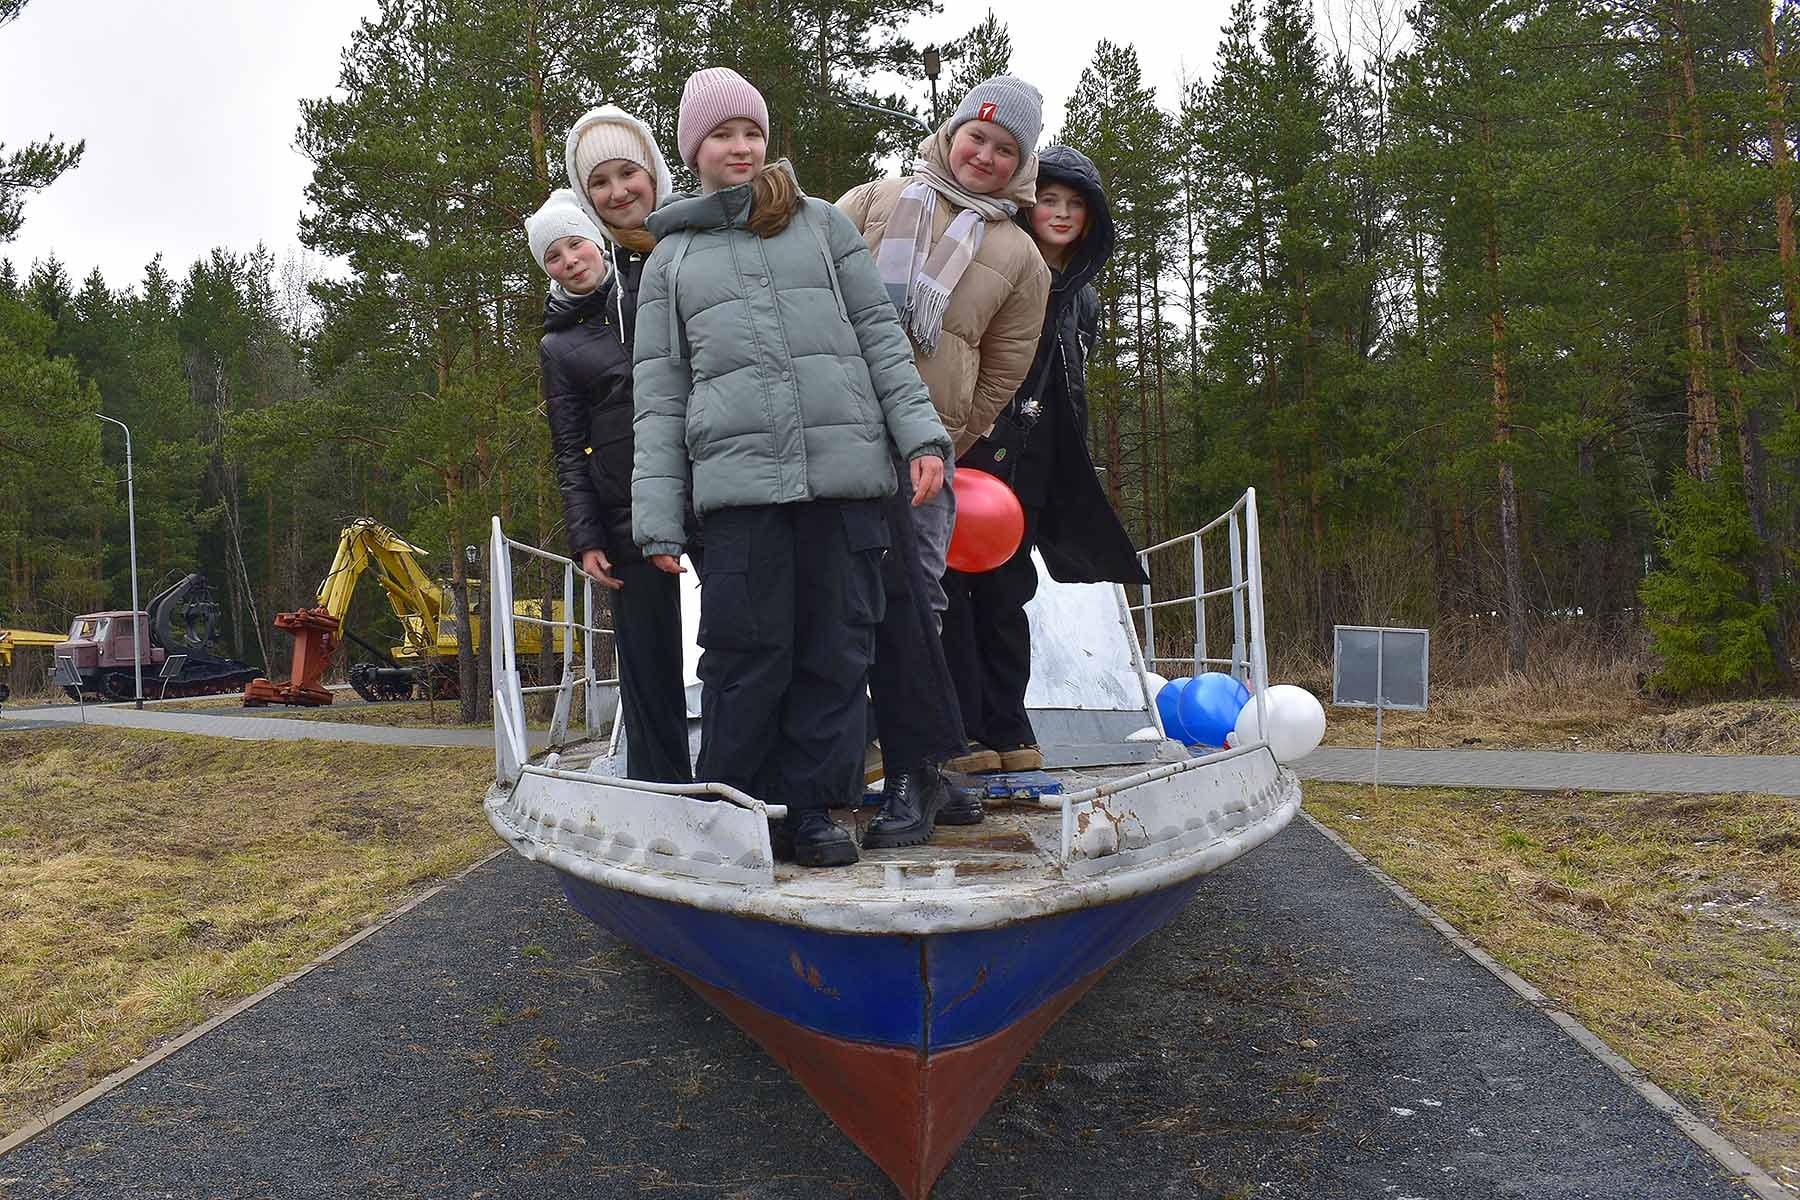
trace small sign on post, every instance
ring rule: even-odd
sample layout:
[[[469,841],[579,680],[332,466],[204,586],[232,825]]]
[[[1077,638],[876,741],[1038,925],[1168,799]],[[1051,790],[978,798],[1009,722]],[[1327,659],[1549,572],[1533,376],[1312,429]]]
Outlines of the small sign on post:
[[[1376,713],[1374,783],[1378,792],[1382,713],[1384,709],[1426,711],[1429,698],[1429,631],[1425,629],[1354,626],[1335,626],[1334,635],[1333,705],[1348,707],[1373,707]]]
[[[184,668],[188,655],[184,653],[168,655],[163,664],[158,676],[162,683],[162,687],[159,699],[166,700],[168,683],[179,676]]]
[[[54,655],[54,664],[50,671],[50,679],[53,685],[73,690],[76,699],[80,708],[82,723],[85,724],[85,701],[80,673],[75,665],[74,658],[69,655]]]

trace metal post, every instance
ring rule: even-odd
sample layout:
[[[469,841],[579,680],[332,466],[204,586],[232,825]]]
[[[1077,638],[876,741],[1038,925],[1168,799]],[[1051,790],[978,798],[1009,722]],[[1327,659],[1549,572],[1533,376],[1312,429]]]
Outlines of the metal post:
[[[1208,653],[1208,642],[1206,628],[1204,592],[1206,592],[1203,560],[1202,537],[1197,533],[1193,540],[1193,556],[1195,591],[1195,638],[1194,643],[1195,675],[1202,673],[1203,666],[1202,661]]]
[[[142,710],[144,703],[142,683],[142,627],[139,621],[139,600],[135,526],[134,480],[130,429],[122,422],[96,411],[95,416],[104,422],[116,425],[124,431],[127,478],[131,587],[131,603],[133,615],[134,679],[135,708]]]
[[[1259,520],[1255,488],[1248,488],[1244,497],[1245,571],[1248,594],[1249,641],[1247,647],[1247,665],[1254,694],[1251,701],[1257,705],[1259,727],[1266,741],[1269,732],[1266,694],[1268,689],[1268,667],[1265,644],[1264,605]]]
[[[1245,624],[1245,591],[1247,587],[1247,572],[1238,516],[1233,510],[1228,525],[1228,550],[1233,589],[1230,600],[1233,629],[1232,658],[1234,676],[1247,684],[1252,683],[1248,654]]]
[[[1151,575],[1147,551],[1141,551],[1138,555],[1146,580],[1141,586],[1144,620],[1144,643],[1147,666],[1150,671],[1155,672],[1160,660],[1157,655],[1154,627],[1154,611],[1152,594]]]
[[[1379,798],[1379,768],[1381,745],[1381,731],[1384,696],[1383,665],[1385,632],[1377,631],[1377,682],[1375,696],[1375,709],[1376,713],[1374,762],[1373,769],[1375,799]]]

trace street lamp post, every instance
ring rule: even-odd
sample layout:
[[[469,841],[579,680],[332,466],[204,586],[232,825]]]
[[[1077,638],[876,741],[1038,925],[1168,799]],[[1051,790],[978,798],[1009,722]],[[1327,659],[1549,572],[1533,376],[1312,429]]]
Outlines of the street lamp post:
[[[142,680],[142,626],[139,620],[139,600],[135,525],[134,476],[132,463],[131,436],[128,425],[96,411],[95,416],[104,422],[116,425],[124,432],[127,475],[128,510],[133,628],[135,707],[141,711],[144,703]]]

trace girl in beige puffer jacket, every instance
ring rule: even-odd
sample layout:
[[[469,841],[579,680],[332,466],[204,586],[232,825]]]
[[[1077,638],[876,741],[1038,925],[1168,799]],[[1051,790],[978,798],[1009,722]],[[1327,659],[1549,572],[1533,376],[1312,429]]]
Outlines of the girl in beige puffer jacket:
[[[870,182],[849,192],[838,202],[869,243],[885,285],[913,342],[916,364],[958,455],[970,449],[1011,400],[1029,371],[1040,335],[1050,287],[1050,273],[1031,237],[1011,219],[1035,201],[1037,165],[1035,149],[1042,125],[1041,95],[1025,81],[1001,75],[977,85],[963,98],[953,116],[920,144],[921,163],[914,176]],[[941,616],[947,603],[941,584],[954,510],[953,492],[947,486],[935,501],[914,510],[933,611]]]

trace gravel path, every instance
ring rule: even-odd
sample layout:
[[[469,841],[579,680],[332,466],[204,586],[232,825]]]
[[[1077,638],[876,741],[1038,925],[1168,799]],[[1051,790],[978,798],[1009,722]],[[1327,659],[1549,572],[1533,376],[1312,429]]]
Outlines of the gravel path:
[[[53,1197],[692,1197],[892,1197],[891,1187],[774,1064],[674,979],[568,909],[550,872],[507,854],[464,878],[399,920],[0,1160],[0,1196],[13,1200]],[[1744,1195],[1700,1150],[1547,1020],[1443,939],[1310,826],[1300,824],[1209,880],[1176,923],[1144,943],[1046,1035],[941,1179],[938,1200],[1032,1197],[1263,1197],[1317,1200],[1447,1200],[1467,1198],[1706,1200]]]

